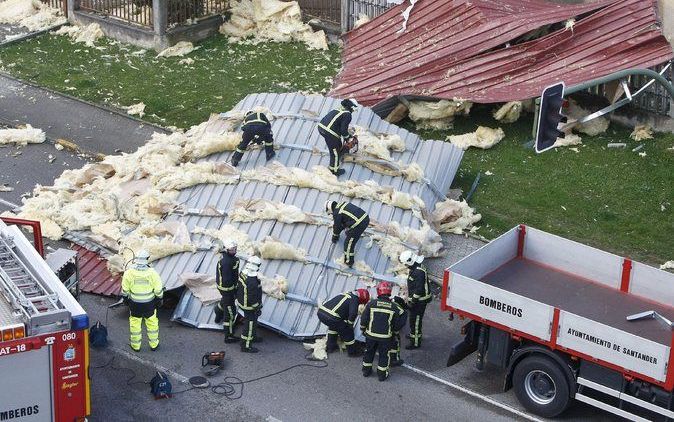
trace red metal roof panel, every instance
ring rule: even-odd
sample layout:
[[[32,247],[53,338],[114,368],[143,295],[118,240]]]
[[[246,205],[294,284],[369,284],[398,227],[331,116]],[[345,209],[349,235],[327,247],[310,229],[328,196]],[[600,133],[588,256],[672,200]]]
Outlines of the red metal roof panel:
[[[367,106],[397,95],[411,95],[451,99],[458,98],[487,103],[527,99],[538,96],[544,87],[561,80],[572,85],[627,68],[649,67],[672,59],[672,49],[659,29],[655,0],[601,0],[570,5],[541,0],[473,0],[453,0],[447,1],[419,0],[413,8],[405,31],[399,34],[403,20],[401,13],[408,5],[407,1],[346,35],[342,70],[336,79],[331,94],[341,97],[354,97]],[[582,15],[578,21],[530,41],[511,46],[506,44],[547,25],[561,23]]]
[[[119,295],[121,288],[121,274],[112,274],[107,268],[107,261],[98,254],[73,243],[72,249],[78,252],[78,261],[80,276],[80,289],[85,292],[109,296],[114,296]]]

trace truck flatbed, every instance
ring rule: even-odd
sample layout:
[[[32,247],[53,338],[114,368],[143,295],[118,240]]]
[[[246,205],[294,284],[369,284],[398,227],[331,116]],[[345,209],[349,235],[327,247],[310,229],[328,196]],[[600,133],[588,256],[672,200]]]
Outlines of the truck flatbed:
[[[0,327],[9,326],[22,323],[21,318],[15,314],[11,306],[4,297],[0,296]]]
[[[655,320],[627,321],[624,317],[645,311],[654,310],[669,319],[674,321],[674,309],[636,296],[627,294],[592,281],[541,264],[525,258],[515,258],[480,279],[482,282],[581,316],[644,338],[669,346],[672,339],[671,331]]]

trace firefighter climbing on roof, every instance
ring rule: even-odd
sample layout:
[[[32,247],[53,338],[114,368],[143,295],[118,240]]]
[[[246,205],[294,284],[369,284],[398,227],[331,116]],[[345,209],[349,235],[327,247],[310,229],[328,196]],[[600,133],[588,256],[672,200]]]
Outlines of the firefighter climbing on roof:
[[[142,333],[142,322],[145,322],[149,346],[153,352],[159,347],[159,322],[157,316],[157,308],[162,306],[163,298],[163,288],[160,276],[149,264],[150,254],[145,250],[141,250],[135,256],[133,262],[133,268],[125,271],[122,280],[122,287],[121,294],[124,301],[129,307],[130,347],[135,351],[141,351]]]
[[[400,331],[396,331],[394,334],[392,347],[389,352],[390,356],[390,366],[392,367],[401,366],[404,362],[401,358],[400,351],[401,353],[401,340]],[[404,299],[400,296],[397,295],[392,298],[393,302],[398,305],[403,312],[404,316],[402,317],[407,320],[408,312],[408,307]]]
[[[248,146],[251,142],[257,144],[263,144],[265,151],[267,161],[271,160],[275,155],[273,143],[273,136],[270,122],[263,112],[248,111],[245,116],[242,125],[243,136],[232,157],[231,163],[234,167],[238,166],[241,159]]]
[[[347,266],[351,268],[353,266],[355,258],[355,247],[358,241],[368,227],[370,220],[368,215],[365,211],[353,204],[348,202],[339,202],[328,200],[325,204],[325,211],[333,216],[333,229],[332,242],[337,244],[342,231],[346,231],[346,238],[344,244],[344,261]]]
[[[326,352],[331,353],[338,349],[338,337],[341,338],[346,346],[348,355],[352,357],[360,356],[361,354],[355,342],[354,329],[354,323],[358,315],[358,310],[359,304],[366,304],[369,300],[370,296],[368,290],[362,288],[352,292],[345,292],[326,301],[320,305],[317,313],[318,319],[328,327]]]
[[[401,252],[398,260],[409,268],[409,274],[407,278],[408,290],[409,298],[408,302],[409,310],[410,335],[409,336],[410,342],[405,348],[409,350],[421,347],[423,319],[427,304],[431,302],[432,296],[426,268],[422,264],[424,257],[409,250]]]
[[[405,325],[405,313],[396,303],[391,300],[392,285],[388,282],[380,282],[377,286],[377,299],[373,299],[366,305],[360,320],[360,327],[366,339],[366,343],[362,366],[363,376],[367,377],[371,375],[375,354],[378,353],[378,361],[377,372],[379,381],[384,381],[389,377],[390,359],[389,351],[394,345],[394,335]]]
[[[330,158],[329,168],[332,173],[337,176],[344,174],[344,170],[340,168],[342,148],[343,148],[343,142],[348,142],[353,136],[353,131],[350,131],[349,125],[352,119],[352,112],[356,109],[357,105],[353,100],[346,99],[341,101],[341,107],[330,111],[323,117],[318,125],[318,132],[324,139],[328,147]]]
[[[261,263],[261,259],[256,256],[251,256],[241,272],[238,279],[236,303],[244,315],[242,332],[241,337],[241,351],[248,353],[256,353],[260,350],[252,346],[253,342],[257,342],[262,341],[256,335],[257,320],[261,312],[262,304],[262,293],[261,284],[259,278],[259,270]]]
[[[216,306],[214,311],[215,315],[215,322],[219,324],[224,321],[225,334],[224,343],[234,343],[240,341],[240,338],[234,335],[234,326],[237,314],[235,304],[239,274],[239,260],[236,256],[237,248],[237,243],[231,239],[225,241],[222,250],[222,255],[216,267],[216,285],[221,295],[221,299]]]

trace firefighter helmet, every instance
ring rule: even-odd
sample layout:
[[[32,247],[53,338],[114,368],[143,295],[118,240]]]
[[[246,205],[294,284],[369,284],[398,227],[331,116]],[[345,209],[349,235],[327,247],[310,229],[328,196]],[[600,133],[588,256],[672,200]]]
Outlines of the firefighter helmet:
[[[384,281],[383,282],[379,282],[376,287],[377,295],[380,296],[390,296],[392,292],[392,287],[391,283]]]
[[[369,301],[370,297],[369,291],[366,289],[360,288],[362,289],[357,289],[356,291],[358,295],[359,303],[361,304],[365,304]]]
[[[332,214],[334,206],[335,206],[335,201],[329,200],[325,202],[325,210],[327,214]]]
[[[232,239],[228,239],[224,241],[222,250],[228,252],[233,249],[236,250],[236,249],[238,245],[236,241]]]
[[[136,266],[143,267],[148,265],[149,263],[150,255],[148,251],[144,249],[142,249],[135,255],[134,259],[134,263]]]
[[[409,250],[404,250],[406,251],[401,252],[399,256],[399,262],[407,266],[412,266],[415,264],[421,264],[425,258],[421,255],[416,255],[413,251]]]
[[[357,104],[353,100],[349,99],[345,99],[341,101],[341,106],[346,109],[352,112],[353,111],[357,108]]]

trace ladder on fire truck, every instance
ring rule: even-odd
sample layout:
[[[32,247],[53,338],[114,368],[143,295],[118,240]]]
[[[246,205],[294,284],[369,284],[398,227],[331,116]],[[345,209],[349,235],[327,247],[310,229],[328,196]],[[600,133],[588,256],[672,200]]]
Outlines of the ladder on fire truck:
[[[0,235],[0,286],[2,294],[12,307],[17,317],[21,318],[26,325],[30,334],[38,334],[41,326],[58,325],[66,321],[69,317],[69,313],[60,302],[57,294],[27,267],[15,251],[15,245],[13,240],[10,236]]]

